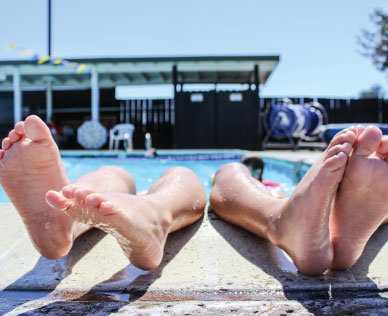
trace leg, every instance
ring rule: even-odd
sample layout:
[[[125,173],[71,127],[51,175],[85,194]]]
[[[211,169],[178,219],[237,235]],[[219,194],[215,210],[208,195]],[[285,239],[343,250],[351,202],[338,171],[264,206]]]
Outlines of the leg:
[[[330,227],[332,235],[332,240],[334,248],[334,260],[331,267],[333,269],[345,269],[353,265],[361,255],[366,243],[379,226],[387,222],[388,210],[388,197],[387,193],[388,181],[388,138],[382,138],[381,132],[377,127],[372,126],[362,129],[354,150],[351,156],[338,192],[333,205]]]
[[[345,130],[336,135],[326,150],[301,181],[290,198],[277,198],[268,193],[260,182],[252,177],[248,169],[240,164],[229,164],[220,168],[214,180],[214,186],[210,198],[210,202],[216,213],[222,218],[246,229],[259,236],[267,239],[287,252],[301,272],[307,274],[319,274],[325,271],[331,264],[333,257],[333,252],[329,230],[329,220],[331,205],[345,169],[347,158],[350,153],[356,138],[355,130]]]
[[[118,241],[123,250],[133,265],[143,269],[155,269],[162,260],[164,247],[168,233],[172,232],[192,223],[202,216],[206,203],[206,194],[198,177],[189,169],[178,167],[169,170],[157,181],[145,195],[133,195],[113,192],[96,193],[92,190],[75,186],[68,186],[64,191],[49,191],[46,196],[48,202],[58,210],[62,210],[74,220],[86,223],[90,223],[94,226],[112,234]]]
[[[35,246],[40,253],[47,258],[56,259],[63,257],[70,250],[74,239],[89,227],[75,223],[70,217],[63,213],[58,212],[46,203],[45,195],[49,189],[59,190],[70,183],[68,179],[57,147],[46,124],[36,116],[30,116],[23,122],[16,123],[15,127],[3,141],[0,153],[0,183],[19,213],[28,231]],[[132,192],[134,188],[133,180],[121,171],[114,169],[104,168],[96,172],[81,177],[74,183],[87,186],[97,190],[102,189],[107,191],[114,190],[122,192]],[[98,176],[109,177],[113,180],[93,181]],[[102,182],[104,186],[100,187]]]

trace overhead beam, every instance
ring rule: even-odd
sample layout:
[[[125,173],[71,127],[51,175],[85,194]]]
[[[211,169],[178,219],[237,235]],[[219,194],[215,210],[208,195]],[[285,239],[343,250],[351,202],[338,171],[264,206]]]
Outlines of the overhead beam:
[[[81,79],[79,75],[74,75],[70,77],[75,81],[79,83],[82,83],[83,82],[82,77]]]
[[[162,79],[163,81],[167,81],[168,79],[167,75],[163,72],[158,72],[158,73]]]
[[[61,77],[55,76],[53,80],[53,84],[54,82],[57,83],[61,84],[65,83],[65,80],[60,78]]]
[[[141,75],[145,80],[145,81],[149,82],[150,80],[150,76],[147,74],[143,72],[140,73]]]
[[[29,84],[33,84],[34,82],[34,80],[30,78],[28,78],[24,76],[22,81],[28,83]]]
[[[128,81],[133,82],[133,78],[127,73],[124,73],[123,75]]]

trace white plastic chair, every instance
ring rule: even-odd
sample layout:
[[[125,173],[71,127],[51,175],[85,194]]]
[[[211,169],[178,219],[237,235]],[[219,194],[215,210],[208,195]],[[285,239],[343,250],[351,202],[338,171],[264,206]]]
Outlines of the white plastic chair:
[[[128,124],[119,124],[115,125],[111,130],[110,128],[110,133],[109,150],[112,150],[113,148],[117,150],[118,149],[120,140],[124,141],[125,142],[126,141],[128,145],[127,150],[132,150],[133,148],[133,133],[135,129],[134,125],[132,124],[126,123]]]

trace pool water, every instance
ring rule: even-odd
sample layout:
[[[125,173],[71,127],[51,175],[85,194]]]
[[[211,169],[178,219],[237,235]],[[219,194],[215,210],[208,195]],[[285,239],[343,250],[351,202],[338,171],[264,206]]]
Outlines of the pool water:
[[[81,175],[107,165],[113,165],[121,167],[131,173],[136,182],[137,192],[149,189],[153,183],[155,183],[165,171],[172,167],[180,166],[188,168],[192,170],[197,174],[205,188],[207,194],[209,195],[212,187],[211,178],[221,166],[227,163],[239,161],[237,157],[233,159],[213,159],[209,160],[187,159],[172,159],[171,156],[164,158],[150,159],[138,158],[123,158],[81,157],[64,157],[63,162],[71,182]],[[281,183],[280,187],[275,189],[281,191],[290,196],[295,187],[295,172],[293,163],[264,157],[265,167],[263,178],[269,180]],[[0,202],[9,202],[8,198],[0,187]],[[298,171],[304,173],[306,170]]]

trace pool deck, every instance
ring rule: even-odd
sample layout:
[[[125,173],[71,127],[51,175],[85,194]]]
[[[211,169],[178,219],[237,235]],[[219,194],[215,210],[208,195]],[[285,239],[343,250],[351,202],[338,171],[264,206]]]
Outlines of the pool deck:
[[[294,266],[283,252],[266,241],[221,220],[208,208],[204,217],[192,225],[168,236],[163,263],[153,272],[139,270],[130,264],[113,237],[97,230],[92,230],[78,238],[72,250],[64,259],[50,260],[41,257],[32,245],[22,222],[11,204],[3,202],[0,206],[1,218],[0,231],[0,315],[208,315],[388,315],[388,225],[379,229],[368,244],[359,262],[349,270],[342,272],[329,272],[322,276],[310,277],[299,274]],[[266,151],[262,155],[311,163],[317,158],[319,152]]]

